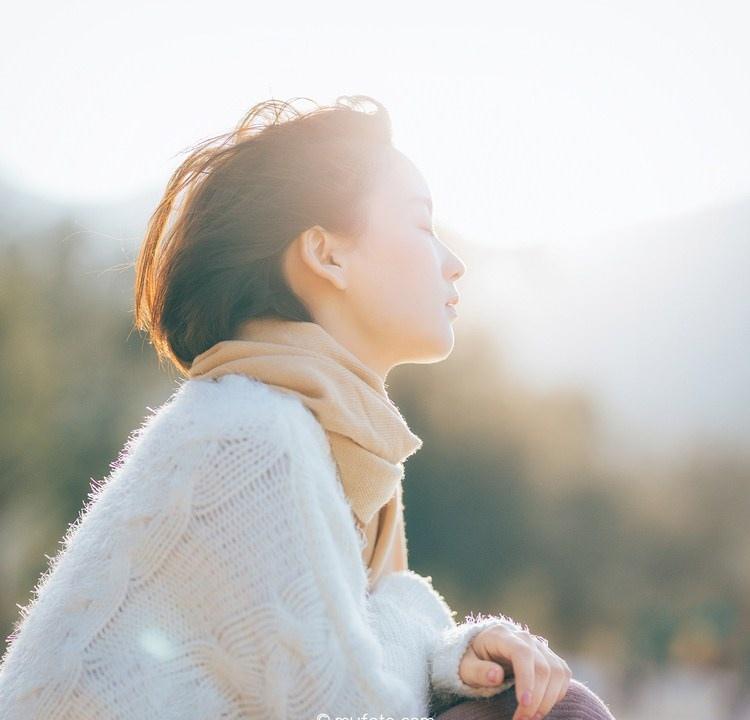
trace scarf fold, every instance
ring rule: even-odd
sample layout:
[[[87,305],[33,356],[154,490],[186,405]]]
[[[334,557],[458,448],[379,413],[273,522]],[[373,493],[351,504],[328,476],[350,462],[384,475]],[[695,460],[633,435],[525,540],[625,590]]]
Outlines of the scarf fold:
[[[344,491],[359,524],[369,541],[378,540],[387,529],[387,546],[370,548],[368,558],[383,567],[390,547],[397,543],[405,554],[401,485],[404,474],[403,461],[422,447],[422,440],[411,431],[397,407],[390,399],[382,379],[317,323],[270,317],[256,317],[244,322],[232,340],[220,341],[194,359],[189,372],[190,378],[212,378],[231,373],[244,374],[299,397],[314,414],[326,432]]]

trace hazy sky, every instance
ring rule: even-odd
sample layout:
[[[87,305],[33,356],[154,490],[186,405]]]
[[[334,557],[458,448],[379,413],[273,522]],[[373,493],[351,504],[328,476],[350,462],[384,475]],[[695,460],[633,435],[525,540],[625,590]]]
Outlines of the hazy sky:
[[[559,242],[706,205],[750,192],[750,42],[750,4],[741,2],[585,1],[453,3],[369,3],[137,2],[66,2],[16,3],[5,11],[0,37],[0,87],[2,91],[0,170],[16,185],[64,200],[108,199],[162,187],[190,144],[229,129],[251,105],[271,95],[282,100],[299,95],[330,103],[339,94],[370,94],[385,104],[392,113],[396,144],[420,166],[435,197],[436,220],[479,241],[505,246]]]

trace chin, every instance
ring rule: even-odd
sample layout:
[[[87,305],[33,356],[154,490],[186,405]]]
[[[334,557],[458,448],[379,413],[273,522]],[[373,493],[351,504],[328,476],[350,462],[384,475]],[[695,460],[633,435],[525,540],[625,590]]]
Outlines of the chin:
[[[414,347],[414,354],[420,358],[413,362],[426,363],[439,362],[447,358],[453,350],[455,340],[452,322],[444,321],[433,326],[427,334],[423,329],[421,333],[414,333],[412,347]]]

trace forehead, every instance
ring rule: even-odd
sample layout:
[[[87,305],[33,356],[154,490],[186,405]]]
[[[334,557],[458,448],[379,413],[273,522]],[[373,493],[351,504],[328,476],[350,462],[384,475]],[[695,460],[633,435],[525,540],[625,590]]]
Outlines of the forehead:
[[[421,173],[411,160],[397,150],[391,148],[389,153],[384,160],[376,193],[380,195],[381,199],[391,205],[398,205],[407,209],[411,208],[418,209],[422,207],[432,211],[432,200],[428,185]]]

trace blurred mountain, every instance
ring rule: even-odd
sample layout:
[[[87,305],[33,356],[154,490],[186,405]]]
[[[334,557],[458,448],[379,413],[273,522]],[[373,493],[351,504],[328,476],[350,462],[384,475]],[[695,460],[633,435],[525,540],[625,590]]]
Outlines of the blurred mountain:
[[[6,175],[0,174],[0,239],[5,242],[13,235],[27,235],[40,232],[54,225],[65,214],[66,208],[62,205],[36,194],[18,189]]]
[[[537,386],[574,385],[593,395],[606,429],[609,454],[624,459],[637,449],[678,455],[691,440],[730,446],[748,446],[750,432],[750,196],[734,202],[631,227],[616,233],[508,251],[472,245],[462,254],[469,268],[461,284],[471,305],[464,309],[468,316],[481,315],[483,321],[495,327],[496,340],[523,381]]]
[[[49,235],[55,228],[66,227],[67,233],[55,240],[61,242],[69,238],[71,233],[79,234],[87,249],[86,264],[100,267],[102,263],[132,258],[142,238],[147,221],[159,198],[159,191],[155,189],[141,192],[132,196],[107,202],[75,203],[62,203],[19,187],[5,174],[0,173],[0,243],[21,242],[30,250],[36,244],[44,246],[49,243]]]

